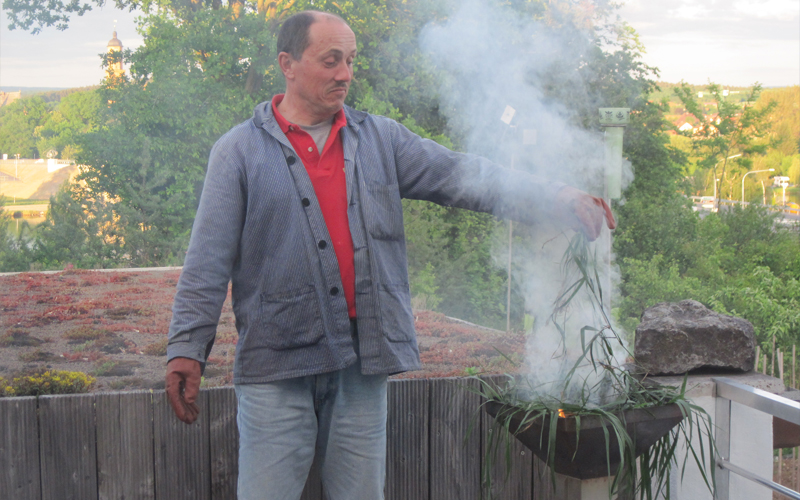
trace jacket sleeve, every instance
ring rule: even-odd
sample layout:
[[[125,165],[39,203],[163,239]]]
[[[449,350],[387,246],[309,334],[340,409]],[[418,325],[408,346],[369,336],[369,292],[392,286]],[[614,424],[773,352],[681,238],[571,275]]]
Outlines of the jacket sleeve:
[[[502,218],[534,223],[545,217],[555,216],[555,195],[565,184],[551,182],[523,171],[507,169],[480,156],[454,152],[431,140],[421,138],[396,121],[392,136],[399,188],[402,197],[426,200],[443,205],[490,213]]]
[[[227,295],[228,285],[238,253],[240,238],[246,210],[247,193],[243,156],[228,133],[216,143],[211,152],[208,167],[187,253],[175,296],[167,350],[168,359],[183,357],[194,359],[204,365],[213,345],[222,306]]]

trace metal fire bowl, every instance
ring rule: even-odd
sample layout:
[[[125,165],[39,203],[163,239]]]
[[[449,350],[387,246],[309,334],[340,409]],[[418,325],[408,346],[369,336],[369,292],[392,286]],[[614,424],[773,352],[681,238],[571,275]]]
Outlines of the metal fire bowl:
[[[554,468],[556,473],[579,479],[589,479],[609,476],[609,466],[606,453],[606,439],[601,418],[594,416],[582,416],[580,420],[580,436],[578,440],[575,417],[558,418],[555,445]],[[637,457],[663,437],[684,418],[677,404],[622,412],[621,418],[629,435],[634,440]],[[521,442],[543,461],[547,462],[550,419],[537,419],[526,424],[527,428],[520,428],[523,412],[514,411],[509,428]],[[608,428],[610,473],[616,475],[620,462],[619,446],[613,429]],[[513,408],[490,400],[484,407],[486,412],[494,418],[502,411],[511,412]]]

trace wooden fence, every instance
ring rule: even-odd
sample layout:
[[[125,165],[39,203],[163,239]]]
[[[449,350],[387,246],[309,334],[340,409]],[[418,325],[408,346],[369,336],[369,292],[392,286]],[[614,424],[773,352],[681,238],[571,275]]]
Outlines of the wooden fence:
[[[18,500],[60,500],[127,499],[202,500],[235,499],[237,472],[236,402],[233,387],[204,389],[199,397],[200,417],[191,427],[176,420],[164,392],[141,391],[41,397],[0,398],[0,498]],[[390,380],[388,394],[389,407],[386,500],[480,500],[483,451],[491,425],[490,418],[483,412],[475,413],[481,402],[478,395],[464,388],[477,382],[469,379]],[[492,497],[509,500],[552,498],[549,479],[538,480],[541,465],[525,447],[513,441],[511,471],[502,458],[492,471]],[[320,480],[315,466],[301,500],[321,500],[323,496]]]

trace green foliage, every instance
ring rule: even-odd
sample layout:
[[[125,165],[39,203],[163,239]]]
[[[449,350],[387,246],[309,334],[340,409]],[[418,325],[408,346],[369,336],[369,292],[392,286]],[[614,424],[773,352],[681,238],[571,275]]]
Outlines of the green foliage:
[[[767,120],[777,105],[775,101],[755,106],[763,87],[756,83],[748,92],[741,102],[725,97],[720,86],[712,83],[707,90],[714,98],[715,113],[708,113],[696,100],[692,89],[685,83],[674,90],[687,110],[699,123],[699,130],[693,137],[692,146],[695,154],[698,158],[697,167],[702,175],[712,174],[711,179],[720,179],[720,186],[717,193],[718,199],[742,199],[741,191],[735,192],[745,173],[753,169],[753,160],[764,155],[770,146],[776,143],[768,135],[771,123]]]
[[[166,356],[167,350],[168,339],[166,337],[162,339],[151,343],[145,346],[143,349],[143,353],[151,356]]]
[[[619,318],[627,328],[635,327],[644,309],[660,302],[694,299],[721,313],[740,316],[753,323],[758,341],[765,346],[771,343],[774,334],[780,347],[789,348],[800,341],[800,322],[797,311],[797,302],[800,297],[800,240],[795,230],[775,224],[774,216],[757,207],[735,208],[728,212],[708,215],[702,220],[693,216],[689,209],[673,207],[672,214],[686,223],[686,232],[668,229],[662,234],[626,225],[615,245],[623,258],[620,264],[622,273],[621,298],[618,309]],[[650,212],[642,210],[642,221]]]
[[[103,105],[98,92],[90,91],[71,93],[62,98],[51,112],[44,117],[37,132],[39,138],[37,142],[37,149],[41,154],[51,150],[56,150],[61,158],[74,159],[80,152],[78,144],[82,135],[93,131],[99,126],[96,121],[100,116]]]
[[[107,330],[97,329],[86,326],[80,326],[72,329],[66,332],[63,337],[64,338],[71,341],[87,341],[96,340],[111,335]]]
[[[45,221],[39,225],[33,251],[36,260],[44,269],[60,269],[69,264],[82,268],[97,268],[116,267],[123,259],[122,239],[117,229],[112,203],[103,196],[92,197],[83,186],[76,184],[65,184],[50,200],[50,207]]]
[[[95,382],[95,378],[80,372],[75,372],[56,370],[48,370],[36,372],[6,380],[0,376],[0,396],[10,397],[19,396],[35,396],[57,394],[72,394],[89,392]]]
[[[5,153],[11,158],[19,154],[21,158],[37,158],[41,153],[37,147],[37,140],[39,136],[39,127],[46,117],[48,109],[47,105],[38,95],[27,98],[19,99],[6,106],[0,107],[0,153]]]
[[[26,242],[25,236],[29,229],[28,223],[24,221],[20,227],[19,233],[15,235],[13,229],[16,225],[12,217],[12,213],[4,210],[0,210],[0,272],[27,271],[33,258]],[[4,205],[5,199],[0,196],[0,206]]]
[[[429,281],[428,290],[435,290],[436,298],[439,302],[437,310],[446,314],[471,321],[499,327],[505,325],[505,272],[494,264],[492,253],[493,234],[503,225],[490,215],[443,207],[425,202],[404,200],[404,212],[410,276],[414,279],[422,278]],[[419,291],[418,285],[412,282],[412,286]]]

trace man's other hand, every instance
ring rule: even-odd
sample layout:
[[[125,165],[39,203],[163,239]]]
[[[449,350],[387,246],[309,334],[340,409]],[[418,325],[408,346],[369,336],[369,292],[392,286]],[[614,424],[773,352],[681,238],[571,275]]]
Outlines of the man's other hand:
[[[177,417],[186,424],[191,424],[196,420],[199,410],[195,403],[198,395],[201,379],[201,370],[200,363],[193,359],[177,357],[168,361],[166,377],[166,391],[171,405]]]
[[[564,218],[571,229],[582,232],[590,241],[594,241],[601,233],[604,219],[607,227],[612,230],[616,228],[616,222],[609,206],[604,200],[567,185],[558,192],[556,199],[558,210],[564,213]]]

